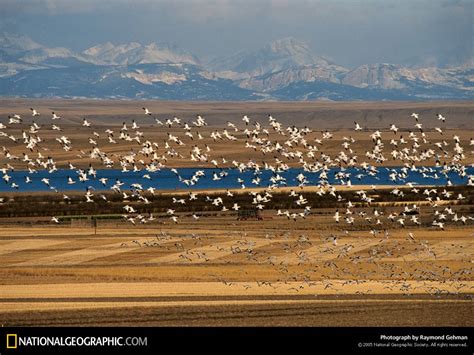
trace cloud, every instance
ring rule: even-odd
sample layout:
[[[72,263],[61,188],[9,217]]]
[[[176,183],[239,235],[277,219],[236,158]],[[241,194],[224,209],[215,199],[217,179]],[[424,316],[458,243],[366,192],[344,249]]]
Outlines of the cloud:
[[[57,15],[71,13],[81,13],[93,11],[96,1],[89,0],[79,1],[55,0],[38,0],[40,1],[28,0],[21,1],[13,0],[0,0],[0,6],[2,9],[3,16],[40,15],[42,16],[47,15]]]

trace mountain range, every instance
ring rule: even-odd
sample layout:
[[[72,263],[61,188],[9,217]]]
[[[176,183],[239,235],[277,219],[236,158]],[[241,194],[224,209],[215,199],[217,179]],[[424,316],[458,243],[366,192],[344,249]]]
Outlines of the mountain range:
[[[239,52],[227,57],[203,61],[193,54],[166,43],[151,43],[146,45],[136,42],[116,45],[111,43],[98,44],[79,53],[63,47],[52,48],[36,42],[24,35],[1,33],[0,38],[0,96],[46,98],[118,98],[141,99],[194,100],[419,100],[474,99],[474,59],[457,66],[443,67],[404,66],[396,64],[380,63],[362,65],[356,68],[346,68],[323,56],[317,56],[306,43],[290,37],[276,40],[256,50]]]

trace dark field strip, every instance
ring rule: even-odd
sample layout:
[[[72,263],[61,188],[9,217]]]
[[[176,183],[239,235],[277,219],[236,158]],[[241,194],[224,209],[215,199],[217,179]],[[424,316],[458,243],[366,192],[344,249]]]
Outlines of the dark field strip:
[[[132,297],[78,297],[56,298],[4,298],[0,299],[0,304],[12,302],[18,303],[39,302],[99,302],[103,303],[118,302],[148,302],[197,301],[234,301],[245,300],[258,301],[281,300],[293,300],[297,301],[312,300],[338,300],[342,301],[351,300],[372,300],[376,301],[399,300],[438,300],[442,302],[445,300],[474,300],[474,293],[462,293],[457,295],[451,294],[446,294],[441,297],[428,294],[414,294],[410,295],[390,294],[368,294],[364,295],[358,294],[343,294],[331,295],[327,294],[321,295],[263,295],[215,296],[154,296]]]
[[[105,192],[108,202],[96,197],[95,203],[87,203],[84,196],[78,193],[70,194],[70,201],[64,201],[62,194],[37,194],[19,193],[6,198],[0,209],[0,218],[33,217],[68,216],[101,216],[100,219],[120,220],[124,211],[123,206],[127,204],[132,206],[139,213],[145,214],[150,213],[164,214],[168,208],[172,208],[178,213],[204,212],[208,216],[215,216],[220,215],[221,207],[214,206],[205,201],[204,195],[212,196],[212,198],[222,197],[225,206],[238,203],[242,210],[253,209],[252,198],[248,193],[235,193],[233,197],[229,197],[224,193],[220,192],[208,193],[201,193],[197,201],[189,201],[186,194],[144,194],[149,200],[151,204],[143,204],[136,198],[131,198],[127,201],[123,201],[121,194]],[[360,198],[355,191],[338,191],[338,195],[342,196],[343,201],[339,202],[334,198],[327,195],[320,196],[314,192],[301,190],[301,192],[313,209],[333,208],[344,208],[348,200],[352,201],[357,207],[368,207],[368,203],[358,203]],[[374,199],[371,206],[375,206],[380,202],[391,204],[406,203],[423,200],[426,196],[412,192],[410,188],[402,188],[397,188],[405,193],[403,199],[390,193],[392,189],[367,190],[367,194]],[[474,186],[453,186],[445,189],[454,193],[450,199],[469,213],[473,213],[472,205],[474,205]],[[293,199],[289,198],[287,192],[274,191],[271,201],[265,205],[265,210],[290,209],[299,208]],[[173,197],[186,199],[186,205],[173,203]],[[460,192],[466,197],[461,204],[455,199]],[[165,219],[170,216],[162,216],[158,215],[154,217]],[[445,187],[437,187],[441,190]],[[295,191],[300,192],[296,187]]]
[[[130,307],[89,310],[48,311],[32,312],[0,313],[0,319],[4,326],[66,326],[70,325],[81,326],[385,326],[474,326],[474,309],[462,301],[456,302],[428,301],[401,302],[386,300],[368,303],[347,301],[343,302],[302,302],[297,304],[219,305],[202,306]]]

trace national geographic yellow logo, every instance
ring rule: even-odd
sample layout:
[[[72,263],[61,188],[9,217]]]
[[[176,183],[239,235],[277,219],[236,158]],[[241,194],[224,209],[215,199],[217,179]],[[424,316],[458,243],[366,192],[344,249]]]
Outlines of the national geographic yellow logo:
[[[9,349],[17,349],[18,343],[18,341],[17,334],[7,334],[6,337],[6,348]]]

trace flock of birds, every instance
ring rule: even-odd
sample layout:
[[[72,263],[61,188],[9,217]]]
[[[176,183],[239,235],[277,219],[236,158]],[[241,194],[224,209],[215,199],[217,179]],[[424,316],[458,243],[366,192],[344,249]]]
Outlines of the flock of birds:
[[[216,243],[215,236],[195,233],[181,235],[162,231],[154,237],[122,243],[121,247],[125,248],[134,247],[159,249],[161,255],[173,255],[177,263],[212,263],[238,265],[258,265],[271,267],[272,273],[266,267],[263,274],[255,273],[243,267],[239,271],[239,277],[226,275],[226,269],[209,272],[206,276],[229,287],[266,288],[285,290],[292,293],[315,290],[321,287],[337,296],[346,293],[346,289],[355,286],[360,289],[355,294],[370,294],[394,291],[409,297],[418,292],[426,293],[439,297],[446,295],[455,296],[463,295],[472,300],[472,295],[466,295],[474,288],[468,282],[473,269],[464,263],[451,265],[443,260],[432,262],[438,258],[437,254],[448,255],[459,261],[470,259],[470,251],[461,243],[435,247],[425,240],[416,241],[412,239],[407,243],[399,239],[383,238],[373,243],[366,244],[355,253],[357,246],[352,239],[343,239],[339,242],[334,236],[328,237],[321,235],[316,238],[305,233],[281,232],[267,232],[259,239],[269,241],[268,247],[257,244],[253,233],[241,232],[230,232],[226,238],[231,244]],[[375,279],[383,291],[373,289],[368,280]],[[416,261],[429,261],[422,263],[406,263]],[[248,282],[237,282],[241,277]],[[394,262],[397,258],[404,263]]]
[[[197,165],[209,166],[213,169],[196,169],[191,177],[183,177],[178,168],[170,169],[177,177],[186,193],[176,194],[166,212],[167,217],[175,224],[182,218],[175,210],[199,200],[223,211],[238,211],[243,208],[233,199],[237,193],[247,193],[255,210],[268,209],[278,188],[288,183],[282,173],[295,166],[303,169],[296,177],[297,187],[312,185],[314,193],[344,206],[335,209],[332,220],[344,230],[342,237],[336,233],[320,237],[320,255],[330,255],[316,265],[307,251],[319,241],[302,233],[295,238],[290,232],[266,234],[264,238],[281,247],[283,254],[291,255],[298,265],[306,265],[304,272],[292,270],[291,265],[280,260],[269,250],[257,247],[245,232],[230,246],[215,246],[219,251],[246,258],[249,262],[272,265],[280,276],[274,280],[256,279],[256,283],[247,283],[244,287],[275,287],[276,283],[288,285],[290,291],[299,292],[318,283],[314,278],[321,278],[324,288],[337,290],[355,283],[364,283],[376,274],[389,281],[383,288],[398,289],[409,296],[418,286],[437,296],[464,291],[468,285],[464,282],[471,272],[471,268],[453,267],[443,264],[427,264],[408,270],[394,262],[384,262],[385,258],[403,257],[406,253],[436,258],[438,253],[467,255],[461,245],[448,245],[436,250],[426,241],[407,231],[408,243],[388,237],[387,222],[395,228],[422,225],[421,206],[427,206],[431,228],[444,230],[446,222],[461,225],[471,223],[474,218],[454,206],[468,199],[465,192],[452,192],[450,176],[455,174],[464,179],[467,186],[474,187],[474,176],[469,174],[469,166],[464,163],[474,146],[473,138],[464,147],[459,136],[448,137],[445,125],[447,119],[439,113],[434,119],[440,126],[426,132],[419,114],[413,113],[409,118],[415,127],[407,133],[392,123],[385,131],[377,130],[371,131],[354,122],[354,132],[366,133],[370,144],[362,155],[355,151],[356,139],[351,135],[342,138],[340,150],[331,156],[327,147],[333,144],[334,133],[327,130],[317,132],[307,127],[286,126],[269,115],[266,126],[244,115],[239,123],[227,122],[225,127],[211,129],[200,114],[188,123],[177,117],[160,120],[148,109],[143,106],[143,113],[152,125],[156,125],[166,133],[164,141],[154,141],[147,130],[134,120],[130,123],[124,122],[119,129],[98,124],[87,118],[82,119],[80,132],[87,132],[87,149],[75,147],[78,137],[65,135],[61,115],[53,111],[47,123],[37,124],[41,113],[31,107],[31,123],[16,114],[8,117],[7,122],[0,123],[0,138],[9,142],[2,147],[3,158],[2,179],[16,191],[20,186],[12,179],[11,170],[25,171],[25,183],[32,183],[39,169],[54,174],[60,165],[52,154],[55,150],[72,157],[76,163],[67,162],[69,173],[66,183],[84,190],[83,201],[88,204],[107,199],[106,195],[89,186],[90,181],[97,181],[107,190],[121,197],[124,219],[135,225],[154,221],[158,217],[141,213],[139,206],[150,204],[158,189],[153,186],[154,173],[167,167],[168,161],[188,160]],[[350,187],[367,176],[376,177],[381,169],[388,169],[392,183],[403,182],[403,186],[390,188],[390,194],[403,203],[407,187],[411,193],[419,195],[419,201],[399,208],[389,214],[374,204],[373,192],[377,187],[354,189],[354,200],[345,199],[336,186],[330,184],[330,175],[334,168],[337,183]],[[122,248],[131,245],[164,248],[183,262],[210,261],[212,257],[201,247],[210,244],[208,237],[195,234],[174,243],[175,237],[163,232],[155,238],[122,243]],[[200,179],[207,178],[217,181],[228,178],[230,167],[241,172],[252,171],[251,190],[243,179],[237,178],[243,192],[227,190],[223,196],[185,188],[199,186]],[[285,193],[294,208],[276,211],[276,216],[296,221],[311,215],[312,207],[304,189],[294,188]],[[348,238],[351,228],[359,220],[369,224],[371,236],[385,235],[376,243],[366,248],[367,254],[353,253],[356,246]],[[128,186],[118,178],[112,181],[105,177],[98,177],[98,170],[119,168],[123,173],[138,172],[142,178]],[[212,144],[224,144],[248,151],[248,161],[227,160]],[[413,171],[428,179],[446,179],[446,186],[424,187],[408,179]],[[44,187],[63,195],[65,202],[71,198],[63,191],[59,191],[46,176],[40,180]],[[235,284],[223,275],[211,274],[215,279],[229,286]],[[271,171],[270,185],[263,186],[262,171]],[[451,290],[429,284],[434,280],[444,280]],[[318,181],[312,181],[307,173],[317,173]],[[60,216],[52,216],[52,223],[60,223]],[[421,285],[410,283],[407,279],[421,280]],[[387,162],[400,168],[380,167]],[[266,158],[261,164],[252,155]],[[338,260],[349,260],[350,264],[338,264]],[[149,187],[143,186],[143,178],[151,183]],[[192,219],[199,220],[201,216],[193,212]],[[371,263],[375,268],[367,268],[363,261]],[[347,280],[337,284],[329,279]],[[120,142],[129,148],[120,149]],[[360,205],[372,208],[359,209]]]
[[[275,189],[288,183],[282,175],[292,164],[304,169],[296,178],[298,187],[315,185],[317,194],[345,204],[345,208],[336,210],[333,216],[335,222],[353,225],[358,217],[373,224],[371,234],[378,234],[377,228],[385,222],[393,222],[402,227],[420,224],[418,204],[388,215],[374,207],[372,214],[357,212],[353,209],[360,202],[369,206],[374,201],[369,190],[360,189],[356,193],[357,201],[346,201],[329,182],[330,169],[337,168],[335,175],[341,185],[352,186],[354,177],[359,180],[366,176],[377,176],[381,165],[388,161],[397,162],[399,169],[388,169],[390,180],[396,183],[401,181],[432,208],[432,227],[443,229],[447,221],[463,224],[473,220],[472,216],[460,214],[440,201],[449,200],[454,204],[467,199],[462,193],[454,194],[446,189],[452,185],[450,173],[465,179],[467,186],[474,186],[474,176],[468,173],[468,167],[463,163],[470,150],[462,146],[460,137],[455,135],[448,139],[445,126],[446,118],[438,113],[435,118],[439,123],[430,137],[425,131],[419,114],[413,112],[409,118],[415,127],[407,135],[399,134],[399,127],[391,123],[389,133],[379,130],[369,131],[354,121],[354,131],[366,131],[372,143],[361,158],[352,148],[357,140],[351,136],[343,137],[340,150],[334,157],[325,152],[325,146],[332,141],[334,134],[326,129],[313,139],[308,139],[313,130],[307,127],[285,126],[269,114],[267,126],[244,115],[240,124],[228,122],[225,128],[205,129],[208,124],[200,114],[188,123],[177,117],[160,120],[148,109],[143,106],[143,113],[154,124],[168,131],[164,142],[153,141],[134,119],[131,123],[124,122],[118,131],[97,124],[83,117],[81,125],[88,133],[89,151],[74,149],[74,138],[65,135],[61,126],[62,116],[52,111],[49,124],[36,123],[41,114],[31,107],[31,122],[27,124],[19,114],[8,116],[8,121],[0,124],[0,138],[13,141],[13,147],[24,146],[21,155],[12,153],[12,145],[2,147],[3,158],[2,177],[5,183],[18,190],[19,186],[8,173],[23,164],[25,183],[32,183],[38,169],[53,173],[58,170],[57,163],[51,152],[51,143],[71,155],[90,162],[87,168],[68,163],[69,174],[66,184],[88,186],[87,181],[98,180],[104,187],[123,197],[123,217],[132,224],[152,222],[156,217],[137,213],[137,203],[150,204],[150,195],[155,195],[157,189],[153,186],[145,188],[142,183],[135,182],[127,186],[119,179],[97,178],[97,170],[119,168],[125,174],[130,171],[143,173],[142,178],[152,182],[152,173],[165,168],[169,159],[188,159],[197,165],[208,164],[212,169],[212,181],[224,180],[228,175],[228,166],[241,172],[249,171],[253,172],[252,187],[261,187],[261,190],[248,190],[254,209],[263,210],[271,202]],[[199,198],[223,211],[238,211],[242,206],[231,200],[235,192],[227,190],[226,195],[230,203],[210,194],[190,191],[185,198],[173,197],[173,204],[181,206]],[[256,159],[241,161],[227,159],[212,148],[212,142],[226,143],[230,146],[242,145],[251,154],[259,153],[266,157],[273,157],[273,162],[258,163]],[[278,210],[276,214],[296,221],[309,215],[312,209],[303,191],[295,190],[288,192],[288,199],[292,200],[294,209]],[[447,182],[445,187],[421,187],[407,179],[413,171],[426,178],[435,179],[445,178]],[[185,187],[195,186],[209,172],[197,169],[191,178],[183,178],[177,168],[170,169]],[[93,187],[87,187],[84,196],[85,203],[94,203],[97,199],[108,200],[104,194],[96,194]],[[131,144],[137,147],[118,153],[107,153],[107,148],[119,142]],[[178,223],[179,217],[173,205],[166,212],[171,221]],[[261,172],[271,171],[270,185],[262,186]],[[40,180],[46,188],[60,193],[51,183],[50,179],[46,177]],[[403,200],[403,188],[393,188],[390,193]],[[310,181],[306,172],[318,173],[318,181]],[[42,138],[44,131],[55,132],[53,138]],[[189,145],[189,156],[183,155],[179,149]],[[247,188],[243,179],[237,178],[243,191]],[[347,168],[357,168],[358,174],[354,176]],[[59,218],[55,216],[50,219],[59,224]],[[16,130],[20,135],[9,133],[9,129]],[[469,146],[474,146],[474,139],[470,139]],[[64,200],[70,200],[69,196],[63,193]],[[194,213],[193,218],[197,220],[201,217]],[[423,166],[435,163],[434,167]]]

